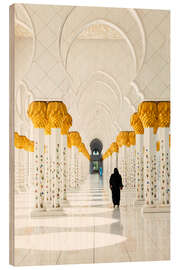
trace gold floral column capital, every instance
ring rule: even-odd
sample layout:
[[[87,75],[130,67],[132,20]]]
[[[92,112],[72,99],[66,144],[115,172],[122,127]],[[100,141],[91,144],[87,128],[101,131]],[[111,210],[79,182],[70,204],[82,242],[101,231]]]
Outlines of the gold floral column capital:
[[[158,113],[157,109],[157,105],[156,102],[155,102],[146,101],[139,104],[138,109],[138,114],[140,119],[142,123],[144,128],[150,128],[155,127],[157,120]]]
[[[121,141],[119,133],[116,138],[116,142],[118,145],[118,147],[122,147],[122,142]]]
[[[129,139],[130,145],[136,145],[136,139],[135,132],[134,131],[130,131],[129,134]]]
[[[121,144],[127,147],[130,147],[129,134],[129,132],[127,131],[120,131],[119,136],[118,134]]]
[[[35,129],[36,128],[45,128],[47,124],[47,115],[46,117],[47,109],[47,103],[42,101],[34,101],[29,105],[27,113],[29,118],[32,120]]]
[[[61,134],[63,135],[67,135],[71,126],[72,126],[72,119],[71,115],[67,113],[64,117],[64,118],[61,125]]]
[[[14,146],[19,149],[23,149],[24,145],[24,141],[23,136],[21,136],[16,132],[14,132]]]
[[[86,150],[84,143],[80,143],[78,150],[79,148],[79,152],[83,152],[81,153],[85,152],[85,148]]]
[[[118,144],[115,142],[114,141],[111,145],[111,147],[110,147],[112,152],[118,152],[119,148],[118,150]]]
[[[48,102],[47,109],[47,115],[48,121],[50,125],[51,128],[61,128],[62,124],[66,114],[67,114],[67,109],[64,103],[60,101],[51,101],[53,102]]]
[[[134,130],[136,134],[144,134],[144,130],[143,125],[141,121],[137,112],[133,114],[132,115],[130,119],[130,123]]]
[[[165,127],[169,127],[170,125],[170,101],[166,101],[168,102],[160,102],[157,104],[158,112],[158,126],[163,128]]]
[[[108,149],[108,154],[109,156],[113,154],[111,153],[113,153],[111,148]]]
[[[69,134],[69,138],[70,140],[71,146],[75,146],[78,147],[79,146],[81,142],[81,138],[79,134],[80,133],[76,131],[73,131],[68,133]]]
[[[26,136],[19,135],[17,132],[14,132],[14,146],[19,149],[23,149],[29,152],[34,152],[34,141],[29,140]]]
[[[51,135],[51,127],[49,122],[47,122],[47,126],[46,124],[44,131],[45,135]]]

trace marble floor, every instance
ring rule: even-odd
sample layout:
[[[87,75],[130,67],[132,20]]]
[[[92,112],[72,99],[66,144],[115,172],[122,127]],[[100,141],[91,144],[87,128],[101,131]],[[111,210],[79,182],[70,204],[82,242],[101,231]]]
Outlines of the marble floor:
[[[141,209],[137,207],[129,207],[121,206],[119,210],[112,208],[111,199],[111,195],[107,186],[98,175],[91,175],[83,182],[78,190],[72,190],[68,192],[66,201],[59,216],[40,217],[31,218],[32,195],[26,193],[16,194],[15,205],[15,265],[23,266],[32,265],[63,264],[90,263],[117,262],[135,261],[166,260],[170,260],[170,216],[166,213],[159,214],[155,213],[141,214]]]

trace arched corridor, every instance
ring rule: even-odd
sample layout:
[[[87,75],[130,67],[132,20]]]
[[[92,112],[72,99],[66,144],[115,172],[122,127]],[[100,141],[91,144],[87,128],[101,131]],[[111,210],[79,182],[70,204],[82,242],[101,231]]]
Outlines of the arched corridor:
[[[14,6],[15,12],[14,24],[17,47],[15,54],[17,75],[15,76],[14,127],[11,145],[13,152],[12,162],[14,170],[11,185],[14,201],[12,205],[12,222],[14,226],[12,230],[14,254],[12,260],[14,265],[34,265],[133,261],[170,260],[170,139],[170,93],[169,70],[169,11],[157,10],[125,9],[85,7],[70,7],[18,4]],[[123,183],[119,208],[113,208],[112,197],[109,180],[114,168],[118,168]],[[27,45],[25,52],[18,49]]]

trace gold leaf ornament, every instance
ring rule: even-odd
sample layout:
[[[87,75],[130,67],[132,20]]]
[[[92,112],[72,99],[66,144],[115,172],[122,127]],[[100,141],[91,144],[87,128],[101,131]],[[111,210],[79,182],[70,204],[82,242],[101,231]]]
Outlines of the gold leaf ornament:
[[[138,114],[140,119],[142,123],[144,128],[151,128],[155,126],[157,121],[158,112],[157,110],[157,106],[156,102],[142,102],[138,107]]]
[[[133,114],[132,114],[130,119],[130,123],[134,130],[136,134],[144,134],[144,130],[143,125],[141,121],[137,112]]]
[[[46,117],[47,109],[47,103],[45,102],[38,101],[34,101],[29,105],[27,113],[29,118],[32,120],[35,129],[36,128],[45,128],[47,124],[47,115]]]

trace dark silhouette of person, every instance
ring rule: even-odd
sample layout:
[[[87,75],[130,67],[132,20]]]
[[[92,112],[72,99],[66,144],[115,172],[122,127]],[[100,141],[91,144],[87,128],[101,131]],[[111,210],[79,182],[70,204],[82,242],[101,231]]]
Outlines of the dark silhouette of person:
[[[123,186],[122,182],[122,178],[117,168],[114,168],[114,172],[113,175],[112,173],[109,181],[111,192],[112,190],[112,199],[114,206],[115,209],[116,204],[119,208],[120,200],[120,190],[122,190]]]

